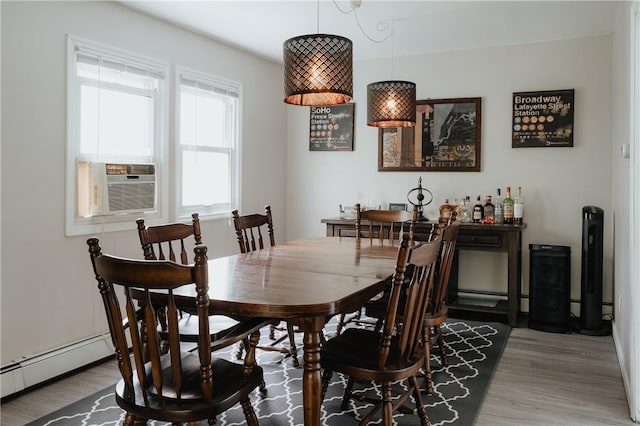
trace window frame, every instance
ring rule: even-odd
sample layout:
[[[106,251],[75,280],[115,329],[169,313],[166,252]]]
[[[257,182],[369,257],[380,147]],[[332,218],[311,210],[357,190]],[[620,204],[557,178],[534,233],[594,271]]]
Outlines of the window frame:
[[[65,233],[68,236],[124,230],[135,228],[135,219],[143,216],[148,223],[166,223],[169,218],[169,172],[168,144],[170,108],[170,76],[171,68],[168,62],[161,61],[67,34],[67,141],[66,170]],[[156,164],[156,211],[143,213],[138,212],[88,217],[76,217],[77,206],[77,161],[89,161],[140,162],[139,157],[116,156],[97,159],[94,155],[81,153],[80,126],[79,116],[80,104],[80,85],[90,79],[76,75],[76,48],[127,64],[153,70],[160,74],[160,88],[154,97],[154,110],[153,143],[151,161]]]
[[[175,184],[174,215],[178,220],[189,218],[194,211],[198,211],[201,218],[208,219],[229,218],[232,210],[240,208],[241,192],[241,169],[242,147],[241,123],[242,117],[242,86],[240,82],[230,80],[208,73],[195,70],[182,66],[176,66],[174,84],[175,104],[175,176],[174,180]],[[227,129],[233,132],[230,143],[228,147],[203,147],[196,145],[182,145],[180,137],[181,131],[181,91],[183,78],[195,82],[209,85],[216,89],[237,94],[237,102],[233,117],[225,115]],[[230,158],[230,203],[228,209],[220,209],[215,206],[197,205],[182,206],[182,183],[183,175],[182,171],[183,155],[184,151],[197,151],[199,150],[210,152],[229,152]]]

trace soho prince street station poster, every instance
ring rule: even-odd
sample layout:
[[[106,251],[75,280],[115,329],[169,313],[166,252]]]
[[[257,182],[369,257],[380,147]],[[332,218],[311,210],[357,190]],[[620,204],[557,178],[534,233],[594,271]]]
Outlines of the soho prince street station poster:
[[[310,108],[310,120],[309,147],[310,151],[353,151],[354,103],[347,103],[347,104]]]
[[[512,148],[529,147],[573,147],[574,113],[574,89],[570,90],[525,92],[513,93]]]

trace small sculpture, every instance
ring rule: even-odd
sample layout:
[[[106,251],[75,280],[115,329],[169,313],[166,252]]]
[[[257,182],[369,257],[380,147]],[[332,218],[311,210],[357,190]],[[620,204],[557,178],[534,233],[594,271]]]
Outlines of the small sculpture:
[[[433,194],[427,189],[422,187],[422,179],[420,176],[418,187],[414,188],[409,191],[407,195],[407,199],[409,203],[415,206],[418,206],[418,215],[417,222],[429,222],[428,218],[424,217],[423,212],[423,207],[429,205],[433,200]],[[411,200],[411,194],[417,191],[417,195],[415,197],[416,201],[415,202]],[[426,202],[424,202],[425,198],[426,198],[423,192],[427,192],[429,196],[429,200]]]

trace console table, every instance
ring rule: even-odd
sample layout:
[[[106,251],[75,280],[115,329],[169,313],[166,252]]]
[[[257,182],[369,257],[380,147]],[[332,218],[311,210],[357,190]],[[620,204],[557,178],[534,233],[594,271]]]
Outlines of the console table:
[[[456,250],[470,250],[496,252],[506,252],[508,256],[507,301],[501,300],[494,306],[487,306],[460,300],[457,296],[458,290],[458,256],[455,256],[450,279],[448,298],[448,306],[453,310],[461,310],[492,313],[505,315],[510,326],[516,326],[521,303],[521,292],[522,272],[521,268],[522,250],[522,232],[527,225],[482,224],[472,223],[461,223],[456,244]],[[355,237],[355,219],[326,218],[320,221],[326,224],[326,236]],[[424,239],[430,232],[435,222],[418,222],[414,228],[414,232],[416,240]]]

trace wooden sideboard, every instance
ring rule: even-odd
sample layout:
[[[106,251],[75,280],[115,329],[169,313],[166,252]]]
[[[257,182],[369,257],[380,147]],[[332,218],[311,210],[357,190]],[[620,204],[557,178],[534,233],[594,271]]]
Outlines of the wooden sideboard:
[[[508,256],[506,292],[507,299],[498,301],[494,304],[473,303],[468,299],[458,298],[458,255],[454,259],[454,263],[449,287],[448,304],[451,310],[462,310],[505,315],[509,326],[516,327],[521,304],[522,262],[522,232],[528,225],[479,224],[473,223],[461,223],[455,250],[470,250],[496,252],[506,252]],[[326,236],[355,237],[355,220],[351,219],[329,218],[321,221],[326,224]],[[435,222],[421,222],[416,224],[414,232],[416,240],[424,239],[430,232]]]

